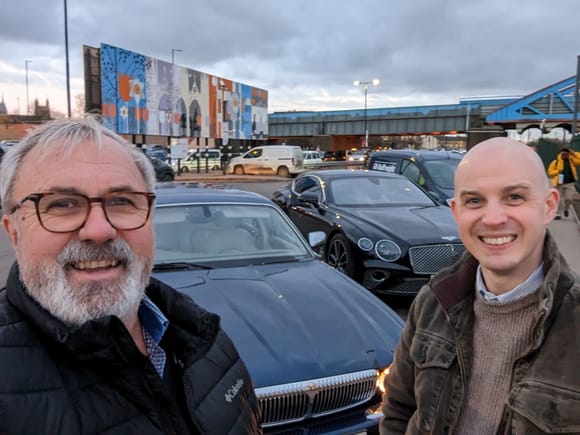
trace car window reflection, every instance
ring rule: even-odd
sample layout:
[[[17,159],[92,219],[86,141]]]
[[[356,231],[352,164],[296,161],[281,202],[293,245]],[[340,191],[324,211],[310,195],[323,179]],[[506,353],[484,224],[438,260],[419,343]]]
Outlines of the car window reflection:
[[[354,178],[333,179],[329,184],[329,190],[332,201],[335,205],[342,206],[366,206],[373,207],[391,205],[406,205],[427,206],[435,204],[430,198],[414,184],[405,179],[387,179],[362,177]]]
[[[255,205],[209,204],[192,205],[158,206],[153,220],[156,242],[155,259],[157,263],[184,261],[202,264],[236,260],[251,265],[256,258],[263,262],[265,258],[273,259],[284,257],[301,258],[312,255],[308,248],[281,212],[276,207]]]

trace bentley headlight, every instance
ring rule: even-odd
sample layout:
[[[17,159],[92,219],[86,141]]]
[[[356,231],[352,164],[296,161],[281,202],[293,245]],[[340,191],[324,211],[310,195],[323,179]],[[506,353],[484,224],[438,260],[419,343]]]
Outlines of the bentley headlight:
[[[373,243],[369,238],[363,237],[359,239],[357,243],[359,248],[364,251],[370,251],[373,247]]]
[[[393,262],[399,259],[401,255],[401,251],[399,246],[394,242],[390,240],[381,240],[376,244],[375,251],[378,257],[385,261],[389,262]]]
[[[390,367],[388,367],[378,373],[376,385],[377,390],[381,392],[381,396],[382,395],[386,392],[385,383],[386,377],[387,377],[389,373]]]

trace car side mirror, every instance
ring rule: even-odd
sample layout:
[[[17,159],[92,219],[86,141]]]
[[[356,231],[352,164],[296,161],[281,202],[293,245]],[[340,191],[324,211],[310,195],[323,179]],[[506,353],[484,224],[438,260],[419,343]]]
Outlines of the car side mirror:
[[[301,202],[305,203],[318,207],[320,202],[319,200],[319,196],[317,193],[313,192],[302,192],[298,197],[298,198]]]
[[[308,239],[310,246],[314,249],[316,249],[322,246],[326,239],[326,234],[322,231],[314,231],[308,233]]]

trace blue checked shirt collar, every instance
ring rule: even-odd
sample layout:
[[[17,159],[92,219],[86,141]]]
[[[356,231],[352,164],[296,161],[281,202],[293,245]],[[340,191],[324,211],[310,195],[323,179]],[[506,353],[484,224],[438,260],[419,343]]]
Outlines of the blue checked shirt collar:
[[[166,354],[159,344],[169,324],[168,320],[157,306],[145,295],[140,304],[138,316],[140,320],[145,344],[149,359],[161,377],[163,377],[166,361]]]
[[[543,269],[543,263],[541,263],[537,269],[523,282],[511,290],[500,295],[496,295],[488,291],[485,285],[482,273],[481,272],[481,266],[478,266],[476,276],[476,292],[477,296],[487,303],[494,304],[506,304],[514,301],[532,293],[540,286],[544,279],[545,275]]]

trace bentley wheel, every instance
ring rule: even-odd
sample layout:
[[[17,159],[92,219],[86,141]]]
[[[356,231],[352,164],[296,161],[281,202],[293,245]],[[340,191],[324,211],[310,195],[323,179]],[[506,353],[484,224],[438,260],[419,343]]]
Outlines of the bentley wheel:
[[[353,278],[355,272],[353,252],[348,240],[341,234],[337,234],[330,241],[326,254],[326,262],[331,266],[343,273]]]

